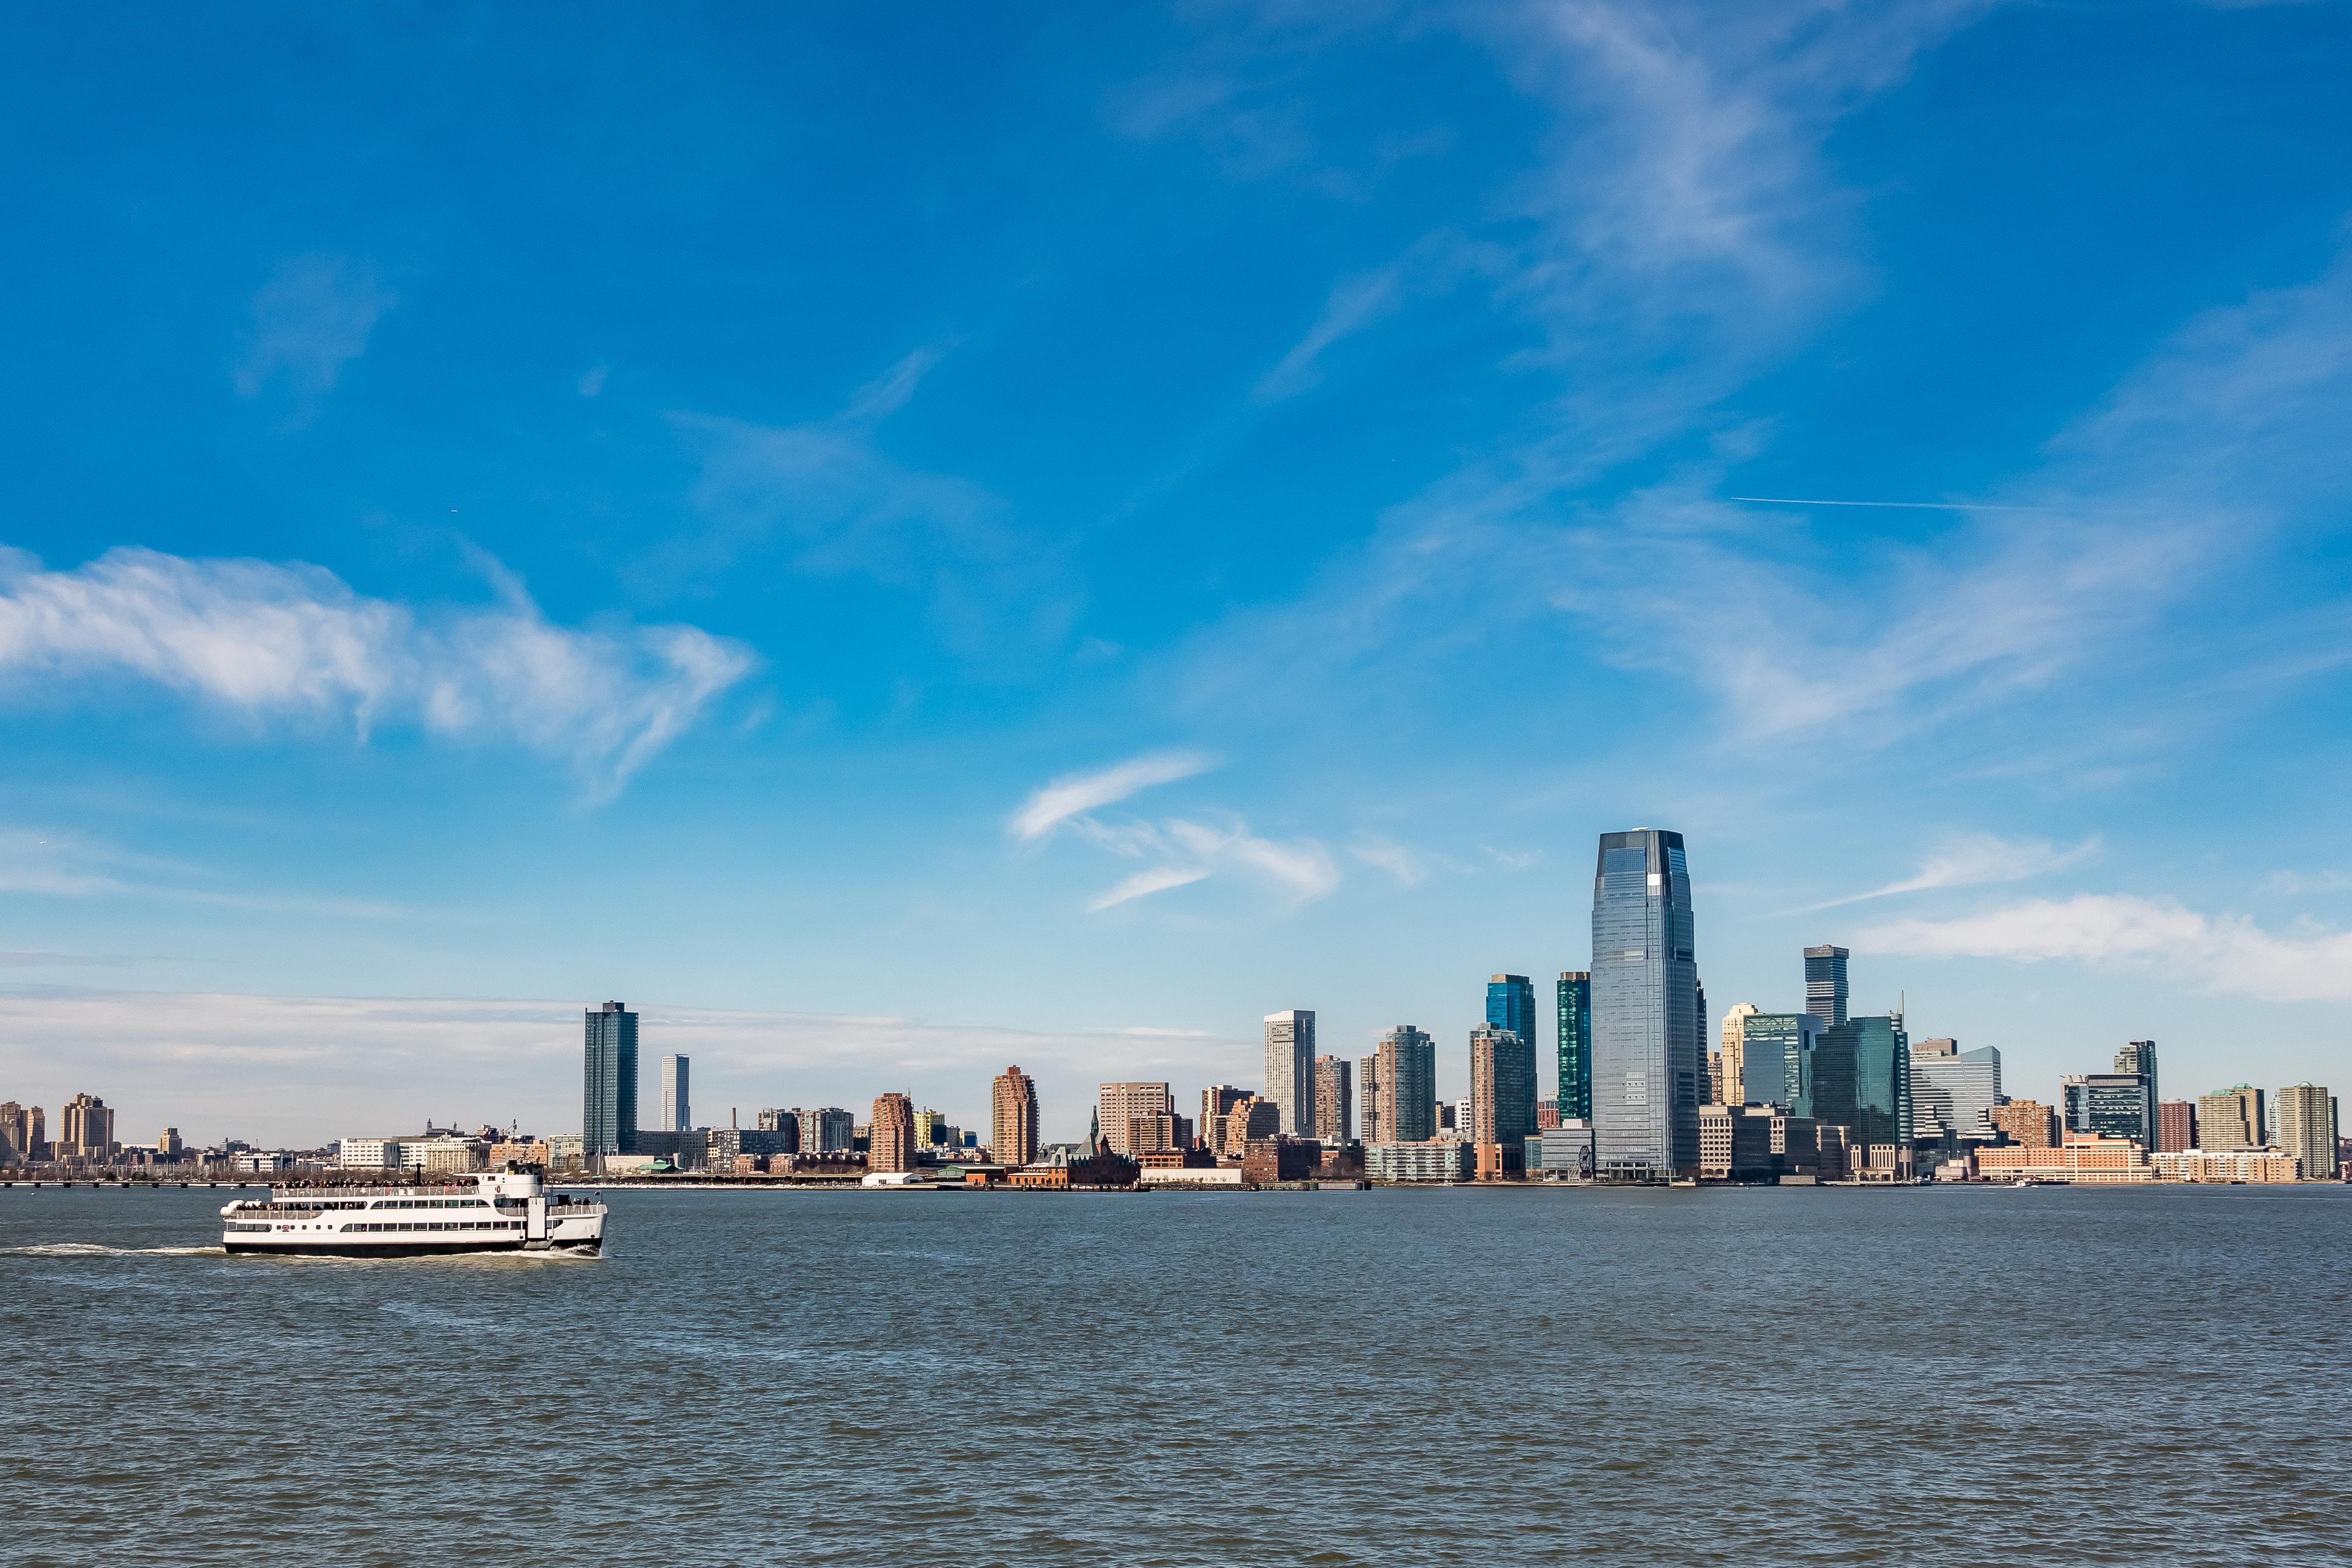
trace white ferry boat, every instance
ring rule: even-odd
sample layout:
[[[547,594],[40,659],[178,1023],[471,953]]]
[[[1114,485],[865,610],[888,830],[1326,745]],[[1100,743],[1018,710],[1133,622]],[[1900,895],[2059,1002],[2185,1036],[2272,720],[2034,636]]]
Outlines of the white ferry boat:
[[[558,1250],[599,1253],[607,1213],[605,1205],[549,1191],[536,1169],[472,1175],[446,1184],[327,1188],[273,1188],[269,1199],[235,1201],[222,1207],[224,1248],[230,1253],[317,1255],[364,1258]]]

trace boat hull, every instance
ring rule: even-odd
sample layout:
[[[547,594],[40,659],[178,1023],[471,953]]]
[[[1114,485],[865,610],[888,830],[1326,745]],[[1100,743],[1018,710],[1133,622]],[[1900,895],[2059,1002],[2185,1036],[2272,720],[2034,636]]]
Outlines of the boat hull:
[[[225,1250],[231,1255],[402,1258],[513,1253],[560,1253],[593,1256],[601,1254],[601,1241],[569,1243],[534,1242],[449,1243],[418,1242],[376,1245],[305,1241],[282,1243],[224,1240]]]

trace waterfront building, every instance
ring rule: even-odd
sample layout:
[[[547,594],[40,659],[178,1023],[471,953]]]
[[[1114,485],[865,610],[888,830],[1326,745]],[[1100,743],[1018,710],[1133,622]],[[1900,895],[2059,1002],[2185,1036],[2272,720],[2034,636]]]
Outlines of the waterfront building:
[[[1528,976],[1509,974],[1491,975],[1486,996],[1486,1019],[1488,1028],[1510,1030],[1526,1045],[1532,1058],[1538,1047],[1538,1037],[1532,982]]]
[[[638,1016],[619,1001],[608,1001],[601,1008],[586,1012],[583,1133],[590,1158],[637,1152],[637,1087]]]
[[[2147,1080],[2136,1073],[2068,1075],[2062,1079],[2062,1107],[2066,1128],[2073,1131],[2134,1140],[2148,1150],[2156,1144],[2152,1101],[2148,1100]]]
[[[1380,1121],[1380,1109],[1383,1097],[1379,1077],[1380,1058],[1376,1050],[1357,1059],[1355,1084],[1357,1125],[1360,1138],[1370,1142]]]
[[[0,1164],[15,1160],[31,1162],[43,1158],[46,1153],[45,1111],[38,1106],[26,1106],[13,1100],[0,1104]]]
[[[2011,1143],[2022,1148],[2051,1148],[2057,1144],[2060,1137],[2059,1120],[2053,1107],[2031,1100],[2011,1100],[1995,1105],[1988,1113],[1988,1120],[1994,1129],[2006,1134]]]
[[[694,1127],[689,1102],[689,1058],[683,1055],[667,1055],[661,1058],[662,1080],[662,1113],[660,1126],[664,1131],[689,1131]]]
[[[344,1138],[338,1143],[336,1168],[349,1170],[401,1169],[408,1164],[400,1140],[383,1138]]]
[[[756,1113],[755,1125],[761,1131],[776,1131],[790,1123],[796,1129],[801,1112],[798,1108],[762,1108]]]
[[[1315,1127],[1313,1059],[1316,1053],[1316,1014],[1310,1010],[1289,1009],[1265,1016],[1265,1097],[1276,1104],[1281,1117],[1283,1132],[1292,1136],[1307,1136]]]
[[[2193,1149],[2197,1146],[2194,1102],[2187,1100],[2161,1100],[2158,1102],[2157,1151],[2164,1152],[2177,1152]]]
[[[1368,1143],[1365,1151],[1366,1173],[1370,1181],[1388,1183],[1450,1183],[1470,1181],[1475,1173],[1473,1146],[1458,1140],[1392,1142]]]
[[[1700,1108],[1700,1180],[1745,1182],[1769,1180],[1779,1173],[1774,1152],[1775,1121],[1784,1120],[1771,1107],[1715,1104]]]
[[[1560,1125],[1558,1099],[1549,1098],[1538,1100],[1537,1110],[1537,1127],[1538,1131],[1555,1129]]]
[[[2136,1075],[2143,1079],[2145,1106],[2143,1124],[2147,1133],[2142,1142],[2151,1150],[2157,1146],[2159,1131],[2157,1106],[2159,1101],[2156,1042],[2150,1040],[2130,1041],[2116,1052],[2113,1065],[2116,1075]]]
[[[1437,1131],[1434,1095],[1434,1040],[1411,1023],[1393,1027],[1381,1037],[1375,1051],[1375,1073],[1379,1086],[1377,1121],[1364,1127],[1365,1142],[1412,1143],[1434,1138]]]
[[[1913,1134],[1912,1063],[1903,1016],[1897,1015],[1850,1016],[1822,1031],[1813,1056],[1813,1079],[1809,1113],[1814,1121],[1845,1126],[1857,1146],[1879,1144],[1909,1146]]]
[[[1526,1139],[1536,1131],[1537,1064],[1534,1042],[1509,1029],[1490,1026],[1472,1030],[1469,1044],[1472,1092],[1465,1136],[1473,1144],[1500,1149],[1499,1162],[1505,1168],[1517,1168]]]
[[[76,1158],[97,1162],[104,1161],[114,1152],[114,1112],[100,1099],[85,1092],[76,1094],[61,1107],[59,1132],[55,1157],[61,1159]]]
[[[853,1152],[856,1141],[856,1125],[853,1113],[845,1108],[821,1107],[801,1110],[798,1132],[798,1152],[813,1155],[840,1154]]]
[[[1241,1155],[1241,1172],[1244,1184],[1264,1185],[1312,1179],[1322,1162],[1322,1150],[1318,1140],[1277,1136],[1247,1140]]]
[[[1990,1181],[2032,1180],[2091,1184],[2136,1184],[2156,1179],[2147,1151],[2135,1140],[2068,1131],[2057,1146],[1982,1146],[1974,1151],[1979,1173]]]
[[[930,1148],[952,1144],[954,1130],[945,1121],[944,1114],[935,1109],[926,1108],[914,1111],[914,1134],[918,1148]]]
[[[1130,1123],[1137,1118],[1172,1116],[1173,1103],[1170,1085],[1164,1082],[1114,1082],[1098,1085],[1097,1120],[1107,1143],[1112,1152],[1123,1156],[1133,1154]]]
[[[1591,1112],[1591,974],[1588,972],[1562,972],[1558,980],[1556,1045],[1559,1116],[1563,1122],[1573,1120],[1589,1122]]]
[[[1528,1174],[1551,1180],[1591,1181],[1594,1166],[1592,1129],[1589,1121],[1565,1119],[1555,1127],[1547,1128],[1524,1142],[1523,1165]]]
[[[869,1124],[867,1169],[869,1173],[908,1172],[916,1169],[916,1141],[913,1105],[909,1094],[888,1090],[875,1100]]]
[[[1193,1141],[1193,1128],[1190,1120],[1171,1111],[1130,1118],[1127,1125],[1127,1155],[1140,1160],[1146,1154],[1186,1151]]]
[[[1029,1164],[1037,1158],[1039,1146],[1039,1110],[1035,1084],[1014,1065],[992,1081],[991,1148],[996,1163],[1011,1168]]]
[[[1314,1102],[1316,1124],[1313,1131],[1318,1140],[1327,1144],[1353,1142],[1353,1065],[1345,1058],[1328,1055],[1316,1058]]]
[[[2230,1089],[2203,1095],[2198,1098],[2196,1120],[2200,1148],[2223,1151],[2267,1146],[2268,1142],[2263,1091],[2242,1083]]]
[[[2247,1149],[2222,1151],[2191,1149],[2159,1152],[2149,1158],[2156,1181],[2210,1184],[2289,1184],[2296,1181],[2301,1168],[2295,1159],[2279,1149]]]
[[[1822,945],[1804,948],[1807,1011],[1821,1020],[1825,1029],[1848,1021],[1847,949],[1832,945]]]
[[[1642,829],[1600,836],[1592,910],[1592,1109],[1598,1172],[1601,1180],[1660,1181],[1697,1173],[1697,1117],[1702,1068],[1691,885],[1681,834]]]
[[[2275,1105],[2277,1143],[2283,1153],[2297,1161],[2302,1180],[2334,1180],[2337,1173],[2337,1117],[2335,1099],[2327,1089],[2306,1082],[2279,1089]]]
[[[156,1144],[157,1155],[167,1160],[177,1160],[184,1151],[184,1144],[177,1127],[168,1126],[163,1129]]]
[[[1989,1115],[2002,1099],[2000,1052],[1994,1047],[1983,1047],[1962,1052],[1953,1039],[1920,1042],[1913,1047],[1911,1065],[1915,1137],[1922,1141],[1937,1136],[1946,1141],[1989,1136],[1993,1130]]]
[[[1203,1143],[1213,1150],[1223,1148],[1224,1143],[1225,1121],[1234,1107],[1249,1097],[1249,1090],[1234,1086],[1219,1084],[1211,1086],[1202,1091],[1201,1114],[1198,1124],[1198,1133]]]
[[[1727,1105],[1760,1101],[1770,1097],[1751,1095],[1746,1085],[1746,1020],[1761,1015],[1761,1009],[1751,1002],[1734,1005],[1724,1016],[1721,1026],[1719,1053],[1723,1062],[1720,1102]]]
[[[557,1134],[547,1139],[550,1171],[579,1168],[585,1161],[586,1140],[583,1134]]]
[[[1815,1057],[1824,1025],[1811,1013],[1780,1014],[1751,1013],[1739,1019],[1743,1103],[1780,1105],[1788,1113],[1807,1117],[1811,1115]]]
[[[1216,1147],[1220,1154],[1234,1158],[1241,1157],[1250,1141],[1269,1139],[1281,1135],[1280,1108],[1272,1100],[1259,1095],[1247,1095],[1229,1110],[1224,1119],[1222,1140]]]

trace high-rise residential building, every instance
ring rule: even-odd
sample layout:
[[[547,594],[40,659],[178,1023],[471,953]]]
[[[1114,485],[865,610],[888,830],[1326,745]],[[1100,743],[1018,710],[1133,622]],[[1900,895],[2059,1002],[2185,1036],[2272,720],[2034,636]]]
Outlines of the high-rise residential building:
[[[2147,1079],[2137,1073],[2069,1075],[2062,1079],[2062,1104],[2066,1129],[2076,1133],[2093,1133],[2137,1142],[2145,1149],[2153,1149],[2157,1142],[2153,1102],[2148,1099]]]
[[[1703,1093],[1703,1105],[1720,1105],[1725,1103],[1725,1094],[1727,1088],[1725,1071],[1726,1055],[1719,1047],[1706,1051],[1705,1066],[1705,1089]]]
[[[1537,1055],[1534,1044],[1512,1030],[1489,1026],[1472,1030],[1469,1040],[1471,1086],[1468,1138],[1474,1143],[1502,1146],[1507,1168],[1518,1169],[1526,1139],[1536,1133]]]
[[[1249,1091],[1238,1087],[1220,1084],[1211,1086],[1202,1092],[1201,1115],[1197,1128],[1197,1136],[1210,1150],[1223,1149],[1225,1120],[1239,1103],[1249,1097]]]
[[[1845,1023],[1848,1014],[1847,949],[1832,945],[1805,947],[1806,1010],[1822,1020],[1825,1027]]]
[[[1193,1131],[1191,1121],[1171,1111],[1131,1117],[1127,1124],[1128,1157],[1138,1158],[1147,1153],[1185,1151],[1192,1145]]]
[[[1437,1133],[1434,1092],[1434,1040],[1412,1024],[1403,1024],[1381,1036],[1375,1053],[1375,1075],[1379,1087],[1375,1124],[1366,1128],[1366,1142],[1406,1142],[1430,1140]]]
[[[1376,1050],[1357,1059],[1355,1083],[1357,1129],[1360,1139],[1370,1142],[1381,1122],[1380,1108],[1383,1100],[1383,1091],[1379,1079],[1380,1058]]]
[[[2326,1088],[2305,1083],[2280,1089],[2275,1100],[2276,1141],[2283,1153],[2297,1161],[2303,1180],[2333,1180],[2336,1173],[2337,1118],[2335,1099]]]
[[[1784,1112],[1802,1118],[1811,1117],[1814,1057],[1825,1025],[1812,1014],[1754,1014],[1740,1018],[1743,1103],[1780,1105]]]
[[[849,1152],[855,1148],[856,1126],[853,1113],[844,1108],[810,1108],[801,1111],[798,1136],[800,1154],[815,1155]]]
[[[1557,1098],[1562,1121],[1590,1121],[1591,1103],[1591,976],[1590,972],[1562,972],[1558,980],[1556,1050],[1558,1073]]]
[[[2056,1110],[2049,1105],[2030,1100],[2012,1100],[1995,1105],[1988,1113],[1988,1120],[1994,1128],[2007,1135],[2011,1142],[2024,1148],[2050,1148],[2058,1145],[2060,1132]]]
[[[2265,1147],[2268,1142],[2263,1091],[2242,1083],[2229,1089],[2200,1096],[2197,1102],[2196,1124],[2200,1149],[2221,1151]]]
[[[1823,1030],[1814,1052],[1811,1117],[1815,1121],[1847,1127],[1856,1146],[1886,1145],[1907,1147],[1913,1140],[1912,1059],[1902,1014],[1850,1017]]]
[[[2158,1131],[2158,1105],[2159,1101],[2156,1042],[2150,1040],[2130,1041],[2116,1053],[2113,1070],[2119,1075],[2136,1075],[2144,1079],[2145,1123],[2148,1135],[2143,1145],[2153,1150]]]
[[[1135,1152],[1131,1145],[1130,1123],[1135,1118],[1171,1115],[1174,1111],[1170,1084],[1163,1082],[1114,1082],[1098,1085],[1097,1115],[1102,1140],[1115,1153],[1130,1157]]]
[[[1316,1014],[1310,1010],[1291,1009],[1268,1015],[1265,1019],[1265,1097],[1275,1102],[1281,1115],[1281,1132],[1297,1137],[1311,1136],[1315,1125],[1313,1058],[1316,1053]]]
[[[955,1141],[954,1130],[946,1121],[944,1113],[935,1109],[925,1108],[914,1111],[914,1124],[916,1142],[919,1148],[930,1148],[951,1145]]]
[[[1592,1107],[1598,1173],[1602,1180],[1659,1181],[1696,1175],[1699,1161],[1697,1116],[1702,1067],[1692,896],[1683,838],[1675,832],[1644,829],[1601,835],[1596,868],[1592,917]]]
[[[1486,996],[1486,1018],[1487,1027],[1512,1031],[1532,1051],[1538,1047],[1538,1038],[1535,998],[1529,977],[1505,973],[1491,975]]]
[[[997,1163],[1008,1166],[1026,1165],[1037,1160],[1039,1143],[1039,1112],[1035,1084],[1014,1065],[992,1080],[991,1148]]]
[[[0,1160],[12,1153],[16,1159],[30,1161],[43,1157],[47,1140],[44,1110],[37,1106],[25,1106],[14,1101],[0,1104],[0,1143],[6,1147],[0,1150]]]
[[[1352,1064],[1345,1058],[1326,1055],[1315,1058],[1315,1137],[1327,1146],[1353,1141],[1353,1121]]]
[[[2179,1152],[2192,1150],[2197,1146],[2194,1102],[2187,1100],[2160,1100],[2158,1104],[2158,1133],[2157,1152]]]
[[[672,1131],[692,1131],[693,1126],[689,1100],[689,1079],[690,1058],[683,1055],[668,1055],[661,1058],[662,1078],[662,1130]]]
[[[608,1001],[601,1008],[586,1012],[583,1131],[585,1152],[590,1158],[637,1152],[637,1092],[638,1016],[619,1001]]]
[[[1280,1136],[1280,1108],[1268,1099],[1256,1095],[1246,1095],[1227,1112],[1223,1123],[1222,1141],[1216,1147],[1216,1153],[1231,1157],[1242,1157],[1252,1142],[1270,1140]]]
[[[184,1152],[184,1143],[178,1128],[168,1126],[163,1129],[156,1144],[157,1154],[167,1159],[175,1159]]]
[[[1914,1135],[1920,1140],[1938,1136],[1950,1140],[1982,1136],[1993,1131],[1988,1114],[2002,1099],[2000,1051],[1995,1047],[1983,1047],[1962,1052],[1952,1039],[1920,1042],[1913,1047],[1911,1062]]]
[[[1722,1062],[1720,1090],[1721,1103],[1740,1105],[1757,1098],[1748,1093],[1745,1078],[1746,1021],[1760,1014],[1761,1009],[1752,1003],[1741,1003],[1734,1005],[1724,1016],[1721,1026],[1719,1055]]]
[[[114,1112],[100,1100],[85,1092],[75,1095],[61,1107],[57,1157],[103,1160],[114,1150]]]
[[[914,1110],[909,1095],[889,1090],[874,1101],[868,1137],[867,1169],[871,1173],[905,1172],[915,1170],[917,1143],[914,1122]]]

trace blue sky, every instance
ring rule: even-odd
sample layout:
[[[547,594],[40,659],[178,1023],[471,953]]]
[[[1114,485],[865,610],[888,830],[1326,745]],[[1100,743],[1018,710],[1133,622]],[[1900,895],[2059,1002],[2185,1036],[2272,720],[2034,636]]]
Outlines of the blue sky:
[[[1797,1005],[1804,942],[1849,945],[1859,1007],[1907,999],[1913,1033],[2000,1046],[2020,1096],[2154,1037],[2170,1093],[2342,1077],[2352,981],[2352,553],[2346,506],[2352,383],[2352,21],[2342,5],[1607,5],[1433,6],[436,10],[259,7],[19,16],[0,74],[14,243],[0,250],[9,468],[0,595],[0,1099],[104,1095],[123,1131],[312,1140],[438,1117],[576,1126],[578,1008],[614,996],[643,1007],[648,1048],[694,1054],[700,1110],[869,1100],[892,1087],[973,1121],[1005,1061],[1040,1076],[1049,1131],[1075,1134],[1099,1078],[1255,1082],[1261,1015],[1312,1006],[1336,1051],[1408,1019],[1437,1033],[1457,1093],[1487,973],[1584,967],[1594,835],[1659,825],[1689,841],[1709,1004]]]

